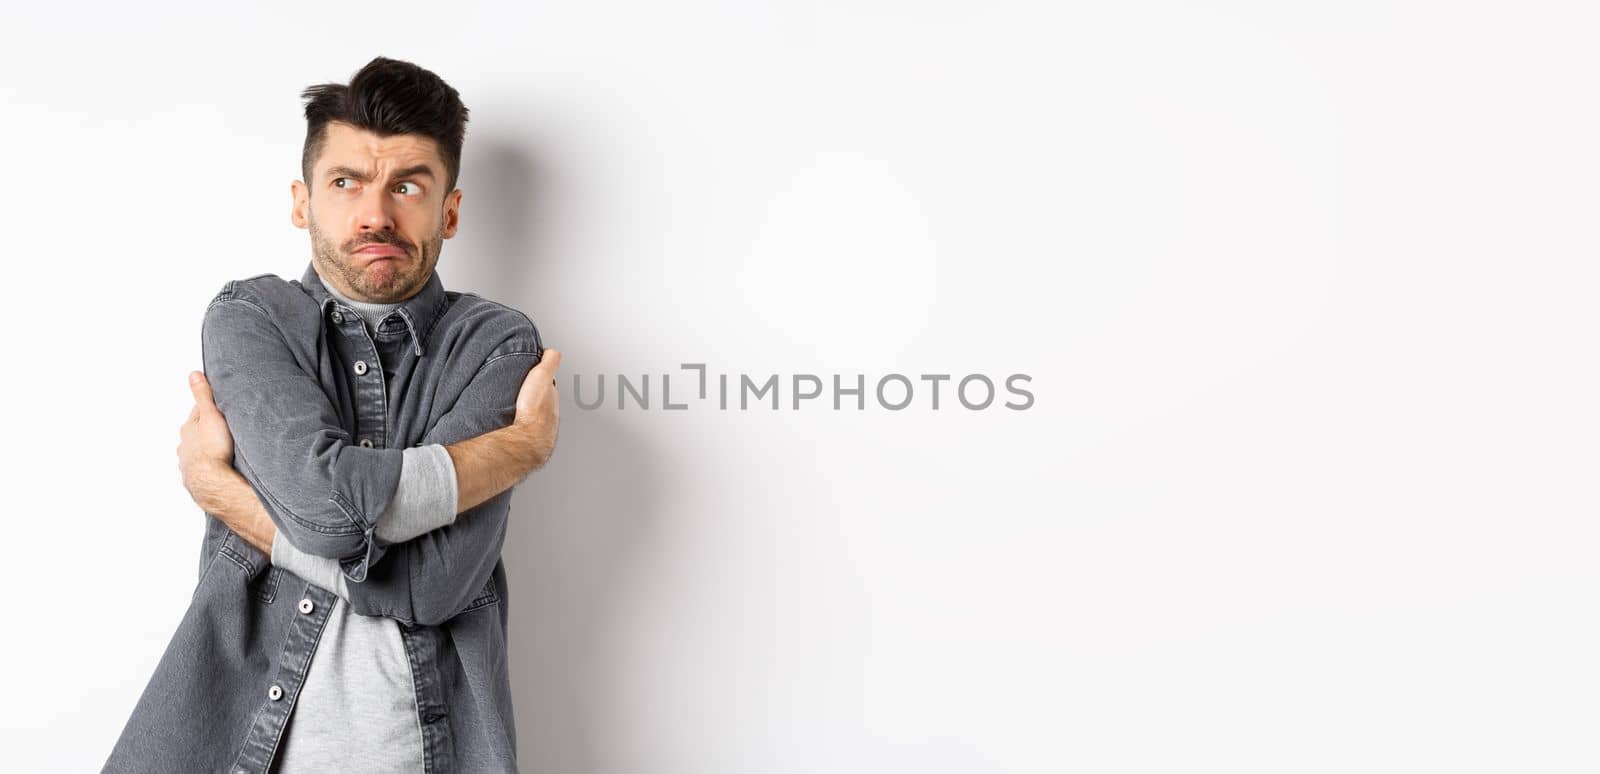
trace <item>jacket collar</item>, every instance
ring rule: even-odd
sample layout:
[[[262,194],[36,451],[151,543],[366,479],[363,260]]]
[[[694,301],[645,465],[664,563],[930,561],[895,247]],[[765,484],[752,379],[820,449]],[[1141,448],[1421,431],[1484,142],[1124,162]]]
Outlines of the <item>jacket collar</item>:
[[[403,320],[410,334],[416,355],[420,357],[424,355],[423,343],[443,313],[448,299],[437,270],[431,273],[427,282],[421,290],[404,300],[390,315],[398,314]],[[301,286],[319,306],[325,319],[331,307],[341,306],[338,299],[331,294],[316,271],[314,262],[309,262],[300,280]]]

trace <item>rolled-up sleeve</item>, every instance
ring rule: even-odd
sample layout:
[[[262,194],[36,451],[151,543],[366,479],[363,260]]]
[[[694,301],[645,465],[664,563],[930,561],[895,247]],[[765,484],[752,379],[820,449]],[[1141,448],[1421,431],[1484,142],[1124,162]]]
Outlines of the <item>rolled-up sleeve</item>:
[[[454,522],[458,499],[458,484],[452,458],[442,444],[429,444],[405,449],[401,480],[395,498],[378,520],[375,533],[382,542],[389,544],[402,542]],[[287,541],[284,531],[277,531],[271,549],[271,562],[312,583],[332,591],[349,602],[349,586],[336,559],[308,554]]]
[[[394,499],[377,521],[375,535],[385,544],[400,543],[455,521],[459,496],[457,479],[452,458],[443,444],[431,443],[404,449],[401,480]]]
[[[382,554],[385,546],[375,535],[377,520],[395,496],[402,472],[403,449],[359,446],[342,427],[332,401],[315,377],[316,364],[296,355],[273,319],[255,302],[231,295],[226,289],[207,306],[202,327],[202,360],[215,402],[223,414],[234,440],[234,465],[252,485],[275,524],[296,547],[312,555],[337,558],[351,581],[359,583]]]

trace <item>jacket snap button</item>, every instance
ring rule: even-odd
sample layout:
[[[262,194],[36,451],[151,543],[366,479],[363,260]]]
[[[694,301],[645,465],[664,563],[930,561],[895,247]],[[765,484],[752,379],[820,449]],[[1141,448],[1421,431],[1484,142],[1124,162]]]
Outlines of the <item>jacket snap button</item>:
[[[362,375],[366,373],[368,369],[367,363],[358,360],[353,365],[354,370],[357,375]]]
[[[334,323],[338,324],[343,322],[343,316],[341,312],[336,310],[331,313],[331,318]]]
[[[368,438],[362,438],[359,442],[360,446],[368,448],[372,448],[374,443]]]
[[[309,614],[313,612],[314,608],[314,603],[309,598],[303,599],[298,603],[299,612],[303,614]]]
[[[277,701],[281,699],[283,695],[283,691],[281,687],[275,684],[269,688],[268,695],[269,699],[273,701]]]

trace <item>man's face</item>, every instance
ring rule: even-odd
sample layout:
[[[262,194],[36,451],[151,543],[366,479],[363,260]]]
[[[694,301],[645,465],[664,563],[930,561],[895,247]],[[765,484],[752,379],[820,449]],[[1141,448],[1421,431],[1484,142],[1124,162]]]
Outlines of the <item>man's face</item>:
[[[455,236],[461,191],[445,191],[445,168],[433,139],[419,135],[382,136],[335,121],[327,125],[324,146],[312,169],[312,181],[294,181],[291,187],[294,202],[291,218],[295,226],[310,229],[314,264],[320,277],[350,298],[383,304],[410,298],[426,284],[438,261],[443,240]]]

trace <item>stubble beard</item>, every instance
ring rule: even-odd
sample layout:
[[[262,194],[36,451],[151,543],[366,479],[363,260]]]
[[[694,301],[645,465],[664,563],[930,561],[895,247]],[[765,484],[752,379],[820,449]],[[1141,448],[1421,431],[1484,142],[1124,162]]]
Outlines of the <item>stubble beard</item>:
[[[386,266],[374,271],[368,271],[355,263],[359,258],[351,257],[320,230],[314,217],[308,217],[315,262],[325,275],[330,273],[337,276],[343,285],[351,289],[363,300],[378,303],[391,303],[411,297],[426,284],[442,248],[443,236],[443,223],[442,218],[434,235],[420,246],[421,254],[419,262],[405,261],[403,267],[389,260]]]

